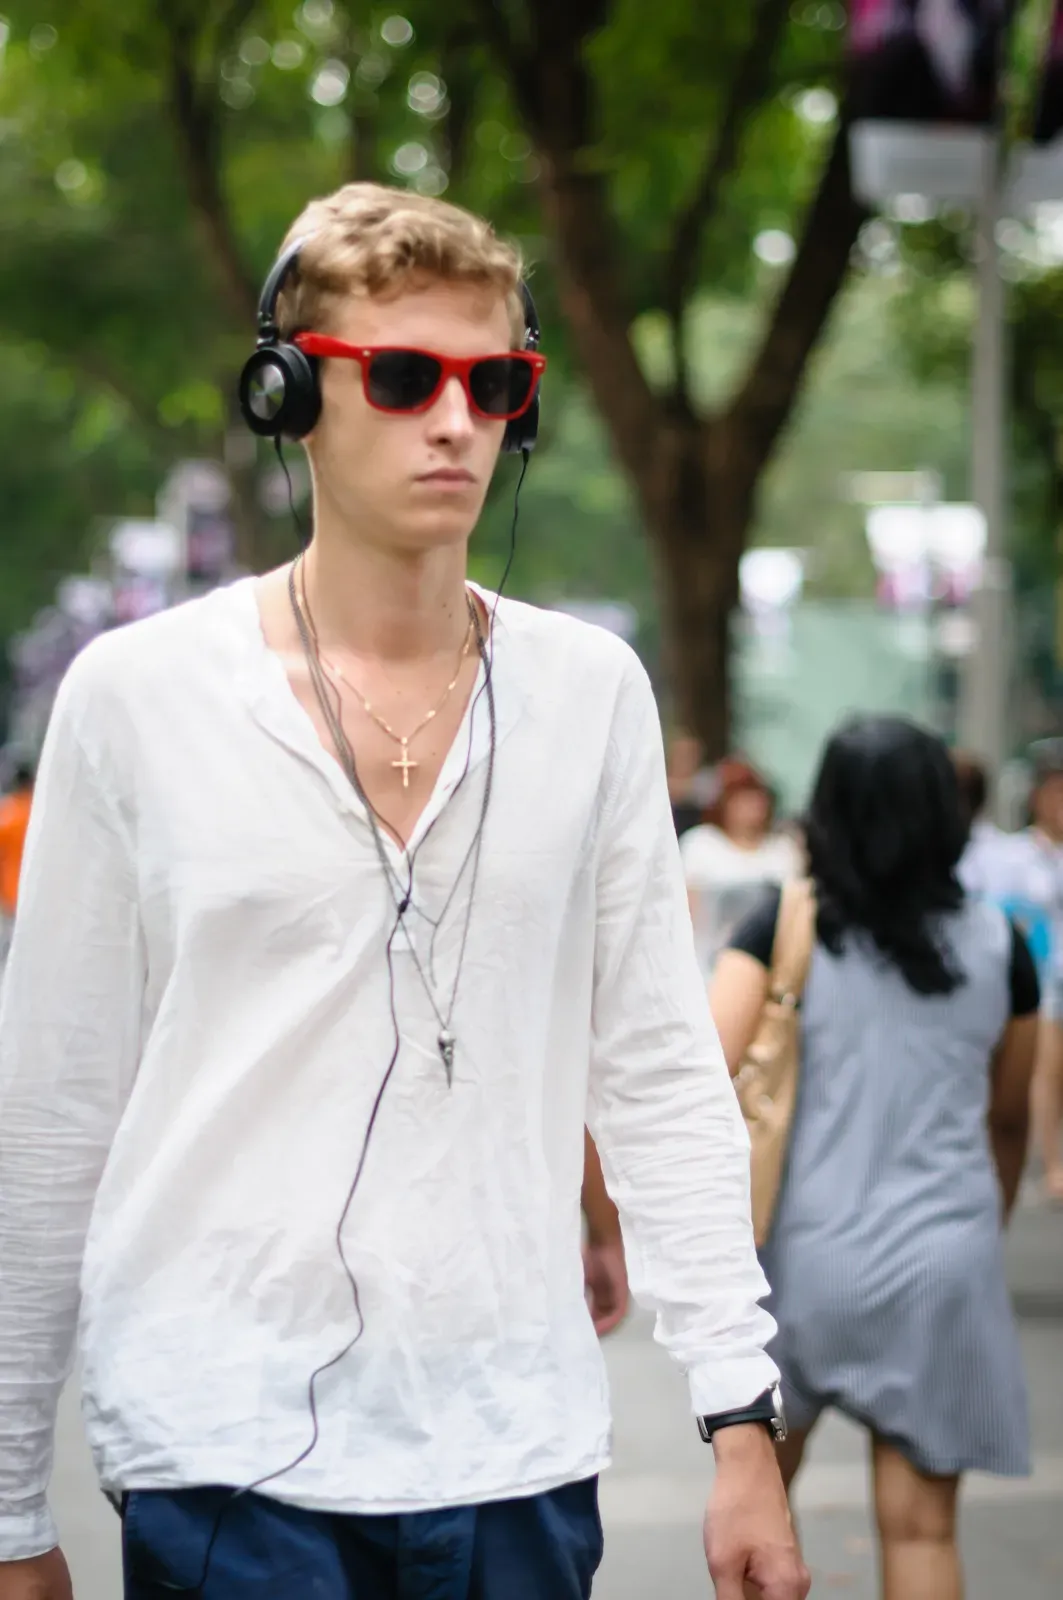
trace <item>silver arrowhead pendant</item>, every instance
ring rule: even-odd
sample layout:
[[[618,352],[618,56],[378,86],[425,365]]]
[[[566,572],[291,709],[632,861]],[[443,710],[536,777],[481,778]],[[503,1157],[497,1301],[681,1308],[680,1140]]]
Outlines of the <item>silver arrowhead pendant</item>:
[[[444,1028],[440,1033],[438,1039],[438,1045],[442,1061],[446,1072],[448,1087],[452,1084],[454,1056],[456,1041],[452,1033]]]

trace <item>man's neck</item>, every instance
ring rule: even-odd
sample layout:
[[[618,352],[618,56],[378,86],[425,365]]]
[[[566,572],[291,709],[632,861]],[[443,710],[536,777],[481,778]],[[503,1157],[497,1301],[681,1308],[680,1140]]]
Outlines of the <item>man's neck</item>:
[[[425,552],[397,551],[381,544],[360,543],[318,532],[306,554],[301,575],[323,652],[353,654],[399,665],[422,660],[460,648],[467,629],[466,578],[467,553],[464,545],[449,545]]]

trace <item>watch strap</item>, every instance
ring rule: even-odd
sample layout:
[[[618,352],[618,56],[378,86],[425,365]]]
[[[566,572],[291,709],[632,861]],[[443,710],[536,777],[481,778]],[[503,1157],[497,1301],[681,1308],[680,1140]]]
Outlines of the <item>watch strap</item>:
[[[777,1386],[765,1391],[748,1406],[697,1418],[699,1433],[704,1442],[709,1443],[716,1432],[732,1426],[751,1424],[760,1424],[766,1427],[776,1442],[782,1442],[786,1437],[786,1427],[780,1392]]]

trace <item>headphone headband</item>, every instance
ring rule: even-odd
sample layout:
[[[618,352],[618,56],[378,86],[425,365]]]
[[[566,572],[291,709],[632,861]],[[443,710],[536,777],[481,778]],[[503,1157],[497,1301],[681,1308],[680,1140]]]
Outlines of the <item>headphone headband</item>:
[[[260,342],[276,339],[279,335],[276,319],[277,301],[287,279],[296,266],[300,253],[312,235],[304,235],[291,242],[278,258],[267,276],[260,295],[257,317],[258,323],[258,336]]]
[[[541,327],[536,307],[529,288],[522,278],[520,285],[524,314],[526,332],[525,337],[525,348],[532,351],[538,350],[541,339]]]

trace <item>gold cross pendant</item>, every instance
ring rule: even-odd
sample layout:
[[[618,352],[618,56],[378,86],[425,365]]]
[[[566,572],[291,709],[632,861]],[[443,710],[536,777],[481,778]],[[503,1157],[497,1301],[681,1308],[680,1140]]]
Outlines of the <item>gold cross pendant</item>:
[[[393,769],[401,770],[403,779],[403,789],[409,789],[409,773],[419,767],[419,762],[411,761],[409,757],[406,741],[402,741],[402,759],[390,763]]]

